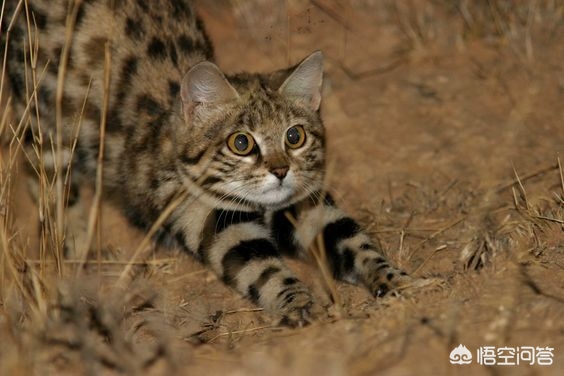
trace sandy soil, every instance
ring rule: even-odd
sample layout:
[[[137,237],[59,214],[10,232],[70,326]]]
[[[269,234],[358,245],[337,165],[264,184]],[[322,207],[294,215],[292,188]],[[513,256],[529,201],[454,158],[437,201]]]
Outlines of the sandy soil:
[[[232,292],[188,255],[165,249],[141,250],[145,258],[126,275],[134,283],[124,292],[113,286],[143,238],[111,205],[103,205],[100,250],[81,278],[70,278],[73,265],[65,265],[66,278],[58,278],[47,261],[38,266],[38,241],[34,208],[20,180],[13,191],[18,242],[25,245],[27,265],[19,271],[28,295],[18,294],[18,285],[6,276],[0,308],[0,373],[66,373],[297,374],[342,375],[476,374],[557,375],[564,371],[564,183],[558,157],[564,160],[564,66],[564,4],[554,1],[535,3],[493,1],[483,5],[462,1],[455,6],[432,1],[386,2],[356,0],[351,2],[259,0],[197,3],[216,48],[218,64],[227,72],[273,70],[297,61],[319,48],[327,56],[323,114],[329,137],[329,183],[339,202],[377,238],[392,260],[417,276],[442,278],[445,284],[403,296],[375,300],[361,288],[337,282],[338,304],[333,304],[316,266],[291,260],[292,267],[312,286],[327,312],[309,327],[294,330],[274,327],[272,318]],[[477,350],[485,346],[516,348],[526,346],[553,348],[553,365],[478,365]],[[461,343],[475,356],[471,365],[451,365],[448,354]],[[3,247],[2,275],[11,274],[8,251]],[[88,208],[90,191],[85,187],[83,205]]]

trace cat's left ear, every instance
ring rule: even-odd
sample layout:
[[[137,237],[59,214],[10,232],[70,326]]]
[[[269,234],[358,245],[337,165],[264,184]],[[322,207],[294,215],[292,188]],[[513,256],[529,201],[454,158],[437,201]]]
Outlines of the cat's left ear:
[[[319,109],[321,101],[321,92],[323,76],[323,55],[320,51],[316,51],[303,60],[294,70],[281,86],[278,91],[282,94],[290,98],[299,104],[304,106],[316,112]]]

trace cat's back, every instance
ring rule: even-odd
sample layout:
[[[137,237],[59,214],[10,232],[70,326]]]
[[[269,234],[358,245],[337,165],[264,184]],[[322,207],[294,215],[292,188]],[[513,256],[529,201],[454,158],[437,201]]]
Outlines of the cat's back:
[[[24,2],[9,0],[3,30],[7,29],[12,14],[18,7],[18,15],[9,32],[10,64],[9,68],[11,85],[15,95],[21,99],[25,98],[31,83],[23,74],[25,61],[36,59],[36,70],[40,73],[44,71],[39,84],[40,99],[46,113],[53,107],[60,61],[66,42],[70,40],[65,79],[65,107],[79,109],[88,91],[90,114],[98,118],[104,94],[103,81],[105,66],[105,57],[109,58],[111,74],[110,95],[110,111],[116,119],[112,124],[117,127],[126,126],[139,107],[147,108],[149,114],[168,109],[178,94],[180,78],[198,61],[213,59],[213,50],[200,22],[190,4],[184,0],[151,1],[135,0],[86,0],[79,2],[64,0],[30,0],[25,7]]]

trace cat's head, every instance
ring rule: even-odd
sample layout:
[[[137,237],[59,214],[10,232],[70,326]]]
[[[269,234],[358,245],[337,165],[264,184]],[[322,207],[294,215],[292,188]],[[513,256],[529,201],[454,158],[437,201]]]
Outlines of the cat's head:
[[[200,188],[202,197],[221,202],[220,206],[231,209],[245,209],[262,208],[277,209],[285,207],[319,191],[323,185],[325,151],[324,130],[319,114],[323,69],[321,52],[314,52],[294,68],[267,75],[238,75],[228,78],[211,62],[203,62],[194,66],[184,77],[181,87],[182,106],[188,141],[182,150],[181,159],[189,186]]]

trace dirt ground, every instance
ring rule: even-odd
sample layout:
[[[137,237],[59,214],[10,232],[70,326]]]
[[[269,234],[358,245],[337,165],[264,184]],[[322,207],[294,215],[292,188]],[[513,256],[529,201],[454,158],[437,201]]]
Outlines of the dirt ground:
[[[397,297],[374,299],[361,288],[336,282],[336,303],[331,302],[327,287],[314,263],[290,260],[291,266],[312,287],[326,312],[308,327],[295,329],[276,327],[272,317],[236,295],[188,255],[175,250],[139,246],[145,236],[130,226],[112,205],[103,204],[98,250],[79,277],[74,263],[66,262],[58,274],[51,256],[38,254],[37,214],[19,173],[11,193],[13,226],[3,207],[0,320],[0,374],[119,373],[152,374],[443,375],[489,374],[496,375],[561,375],[564,371],[564,183],[560,162],[564,163],[564,4],[560,1],[389,1],[269,0],[200,2],[196,4],[216,48],[218,65],[228,72],[273,70],[294,63],[318,49],[326,56],[323,116],[328,131],[329,165],[328,183],[341,206],[368,228],[394,262],[419,277],[439,277],[444,284]],[[529,346],[553,349],[552,365],[531,365],[522,358],[520,365],[478,365],[477,352],[486,346],[517,348]],[[471,365],[452,365],[448,359],[452,350],[462,343],[474,355]],[[90,190],[84,187],[84,208],[89,208]],[[115,282],[131,282],[124,291]],[[5,149],[2,164],[4,171],[8,160]]]

